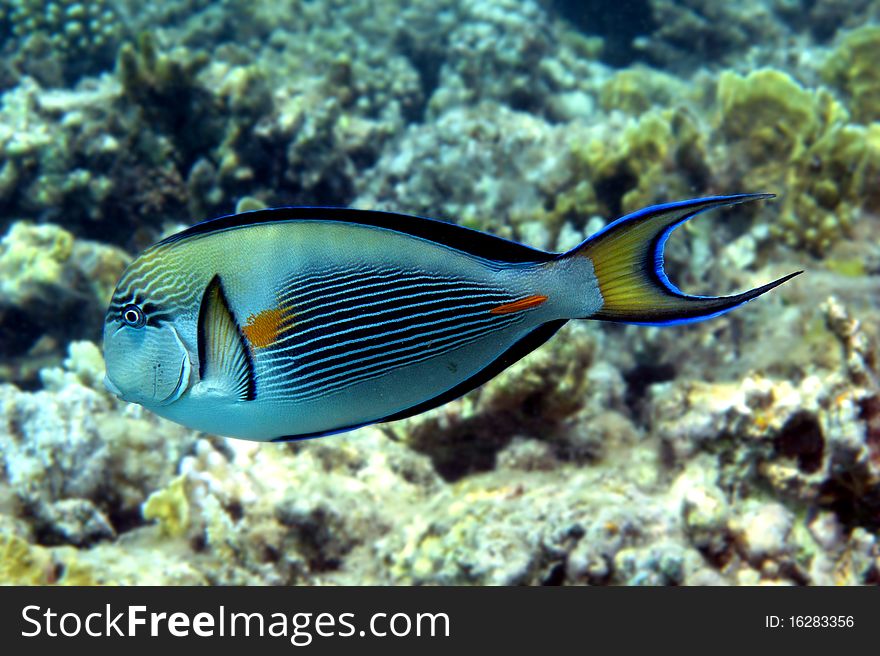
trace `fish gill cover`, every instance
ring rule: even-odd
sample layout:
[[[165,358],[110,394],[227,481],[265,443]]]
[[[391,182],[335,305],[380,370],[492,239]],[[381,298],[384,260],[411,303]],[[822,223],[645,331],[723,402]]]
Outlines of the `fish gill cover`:
[[[880,155],[880,2],[816,0],[632,0],[613,3],[536,0],[223,1],[95,2],[0,0],[0,583],[342,583],[859,584],[880,582],[880,388],[878,382]],[[472,394],[421,416],[308,443],[263,446],[190,431],[120,401],[104,389],[100,339],[103,314],[120,273],[142,248],[186,225],[241,209],[286,205],[346,205],[439,217],[544,249],[567,250],[621,214],[660,202],[740,192],[774,192],[777,200],[744,206],[690,223],[667,245],[666,266],[672,280],[688,293],[732,293],[803,268],[809,273],[743,310],[707,323],[662,329],[580,322]]]

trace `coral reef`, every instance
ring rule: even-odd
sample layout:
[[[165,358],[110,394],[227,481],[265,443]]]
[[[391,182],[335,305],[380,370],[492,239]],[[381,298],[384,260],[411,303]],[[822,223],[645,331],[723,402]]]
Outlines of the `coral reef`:
[[[557,29],[545,11],[530,0],[497,0],[493,2],[461,3],[457,24],[449,33],[445,41],[447,45],[439,72],[438,87],[428,103],[431,113],[438,114],[449,108],[492,100],[517,110],[560,117],[589,113],[589,100],[584,94],[585,82],[592,70],[589,61],[589,46],[570,39],[557,38]]]
[[[762,560],[775,550],[767,544],[786,544],[792,523],[792,513],[815,517],[822,508],[834,512],[823,521],[834,523],[840,536],[849,533],[869,538],[880,526],[880,478],[874,433],[874,400],[878,392],[876,335],[869,337],[833,296],[821,308],[827,330],[839,341],[839,356],[798,382],[755,375],[733,383],[668,383],[651,388],[651,426],[661,441],[668,461],[683,464],[700,452],[714,452],[721,464],[716,482],[727,495],[746,499],[757,489],[769,489],[774,498],[786,501],[789,509],[767,505],[739,517],[730,531],[744,543],[748,559]],[[808,560],[791,562],[801,579],[809,580],[811,565],[808,559],[816,555],[817,544],[806,544],[793,553]],[[859,577],[851,571],[845,578],[851,582]],[[791,535],[794,545],[803,535]],[[778,526],[771,530],[765,524]]]
[[[129,411],[102,391],[103,360],[96,346],[89,342],[73,342],[64,368],[44,369],[41,374],[45,389],[35,392],[21,391],[8,384],[0,385],[0,424],[6,428],[2,435],[4,466],[3,482],[14,490],[18,505],[43,543],[83,544],[113,536],[128,525],[139,521],[139,505],[151,491],[172,475],[177,460],[188,447],[182,431],[165,423],[160,431],[155,429],[156,420],[141,413]]]
[[[77,240],[67,231],[53,224],[36,225],[25,222],[15,222],[0,242],[0,347],[0,379],[32,387],[38,382],[39,369],[50,364],[59,364],[69,341],[83,338],[98,339],[102,325],[94,319],[105,309],[119,276],[129,261],[129,257],[117,248],[84,240]]]
[[[841,353],[797,383],[756,373],[737,381],[713,383],[679,380],[649,386],[644,421],[630,412],[630,382],[590,346],[601,334],[582,327],[558,338],[478,393],[420,417],[335,438],[292,445],[265,445],[200,437],[110,400],[98,387],[103,365],[95,347],[85,342],[73,348],[65,369],[45,370],[46,392],[22,393],[6,386],[4,425],[14,428],[3,447],[8,518],[3,534],[11,555],[3,580],[20,582],[141,581],[180,583],[542,583],[701,584],[774,582],[863,584],[877,575],[880,552],[875,533],[880,517],[876,434],[878,360],[875,333],[867,334],[840,303],[830,298],[818,311]],[[134,570],[146,549],[161,567],[145,579]],[[126,543],[126,555],[112,554],[113,539]]]
[[[544,201],[544,190],[549,195],[555,178],[566,173],[565,130],[553,128],[530,115],[494,105],[471,109],[452,110],[430,124],[411,126],[401,138],[399,148],[385,154],[361,182],[357,206],[391,205],[400,211],[451,219],[466,225],[486,228],[503,236],[514,226],[526,220],[537,220]],[[552,242],[534,245],[552,247]],[[479,171],[479,177],[474,180],[473,171]]]

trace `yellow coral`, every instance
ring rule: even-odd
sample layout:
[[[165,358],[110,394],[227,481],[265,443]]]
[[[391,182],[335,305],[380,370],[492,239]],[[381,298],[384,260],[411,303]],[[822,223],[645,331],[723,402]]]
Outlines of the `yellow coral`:
[[[825,90],[807,90],[784,72],[764,68],[745,77],[729,72],[722,74],[718,87],[721,129],[728,143],[729,157],[733,162],[743,161],[746,165],[741,172],[743,187],[749,189],[784,189],[779,220],[771,225],[772,234],[793,247],[804,249],[816,255],[822,255],[839,239],[848,235],[861,210],[870,206],[876,196],[871,178],[880,167],[880,148],[871,144],[872,129],[850,124],[847,110]]]
[[[651,110],[629,122],[617,139],[611,140],[605,135],[575,141],[571,148],[572,186],[557,194],[554,207],[543,219],[554,228],[566,220],[600,215],[609,217],[636,210],[657,201],[659,189],[666,198],[681,198],[693,194],[694,189],[703,187],[709,174],[706,158],[705,139],[692,115],[686,109]]]
[[[771,69],[761,69],[744,77],[729,71],[722,73],[718,83],[718,98],[721,114],[721,129],[729,141],[743,146],[744,153],[751,165],[764,169],[766,164],[775,165],[781,162],[787,162],[801,154],[807,142],[814,137],[818,129],[814,106],[815,102],[813,95],[784,72]]]
[[[13,299],[18,299],[30,293],[34,285],[50,285],[60,283],[65,265],[71,257],[74,243],[73,236],[65,230],[55,225],[47,224],[38,226],[25,222],[15,222],[0,243],[0,290],[7,296]]]
[[[635,115],[649,111],[653,106],[668,106],[673,98],[686,94],[686,89],[679,79],[656,70],[645,67],[633,67],[618,72],[602,84],[599,93],[600,104],[607,112],[616,109]]]
[[[49,574],[53,569],[51,559],[46,550],[35,548],[20,537],[13,535],[2,535],[0,539],[0,584],[9,585],[35,585],[44,584],[49,581]]]
[[[76,560],[75,550],[65,549],[71,553],[57,558],[51,549],[37,545],[33,545],[17,535],[0,534],[0,585],[45,585],[49,584],[72,585],[94,585],[96,581],[92,568]]]
[[[822,74],[825,80],[841,89],[849,98],[851,112],[855,121],[866,124],[880,119],[880,70],[877,65],[877,54],[880,50],[880,26],[868,25],[848,32],[823,65]]]
[[[781,216],[771,229],[791,246],[803,247],[817,255],[823,254],[839,239],[849,234],[862,208],[870,208],[876,193],[872,179],[880,168],[880,148],[873,149],[869,141],[870,131],[861,125],[831,125],[804,153],[800,160],[791,163],[787,184],[789,191],[784,197]]]
[[[876,184],[880,177],[880,122],[873,122],[865,131],[865,155],[860,167],[858,185],[855,190],[863,200],[865,209],[876,212],[880,211],[880,184]]]
[[[162,532],[171,537],[181,537],[189,527],[190,519],[190,507],[186,492],[186,483],[185,476],[181,475],[174,479],[166,488],[153,492],[144,503],[142,510],[143,517],[147,520],[157,520]]]

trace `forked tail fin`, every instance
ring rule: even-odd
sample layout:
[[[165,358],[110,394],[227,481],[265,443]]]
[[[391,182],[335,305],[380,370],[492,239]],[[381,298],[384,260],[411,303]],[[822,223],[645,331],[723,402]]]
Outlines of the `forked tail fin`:
[[[802,272],[795,272],[763,286],[735,295],[719,297],[706,297],[683,294],[668,278],[663,269],[665,244],[673,230],[697,214],[710,209],[754,200],[772,198],[774,194],[743,194],[689,200],[648,207],[618,219],[561,257],[587,256],[592,262],[603,302],[599,311],[583,318],[653,325],[665,325],[698,321],[718,316],[773,289]]]

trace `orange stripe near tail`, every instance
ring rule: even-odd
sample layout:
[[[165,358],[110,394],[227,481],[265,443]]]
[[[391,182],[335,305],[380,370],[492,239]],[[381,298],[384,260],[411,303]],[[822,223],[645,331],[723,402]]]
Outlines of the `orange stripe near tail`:
[[[490,313],[496,315],[506,314],[524,311],[542,305],[549,297],[542,295],[532,295],[513,302],[503,304],[491,309]]]

